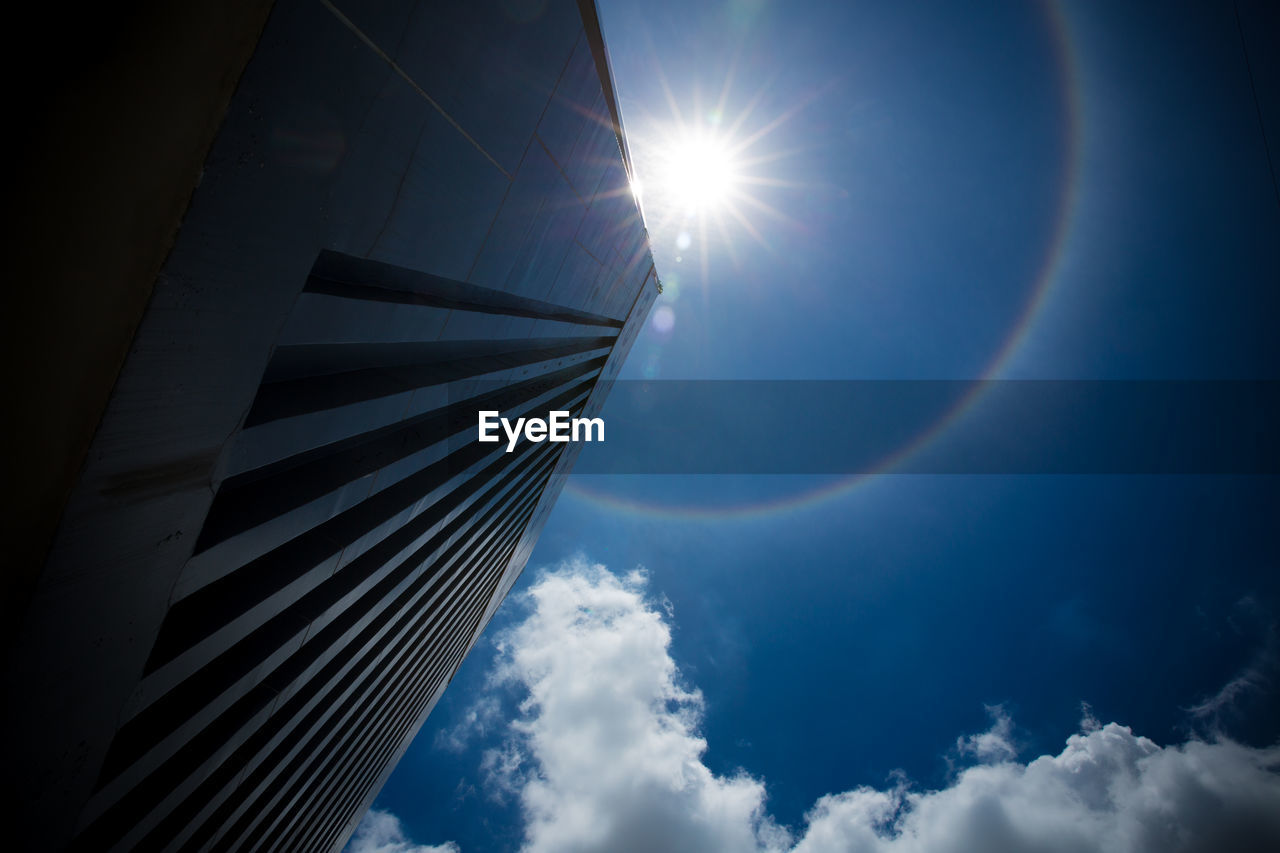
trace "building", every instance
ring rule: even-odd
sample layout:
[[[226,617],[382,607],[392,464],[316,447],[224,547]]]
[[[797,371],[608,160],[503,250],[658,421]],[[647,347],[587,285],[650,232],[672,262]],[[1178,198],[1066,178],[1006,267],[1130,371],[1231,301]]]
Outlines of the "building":
[[[101,310],[67,320],[57,362],[38,367],[46,395],[24,439],[56,460],[19,463],[41,490],[23,544],[35,567],[11,573],[5,762],[20,848],[47,850],[339,850],[525,564],[579,446],[523,442],[515,450],[476,441],[476,411],[596,413],[658,291],[595,9],[591,2],[284,0],[152,8],[125,19],[130,27],[83,85],[77,113],[51,110],[47,125],[109,111],[95,172],[58,184],[59,199],[97,205],[80,241],[68,224],[64,257],[43,260],[55,284]],[[59,370],[83,383],[84,394],[50,391]],[[149,240],[104,237],[149,222]],[[173,119],[183,138],[157,145]]]

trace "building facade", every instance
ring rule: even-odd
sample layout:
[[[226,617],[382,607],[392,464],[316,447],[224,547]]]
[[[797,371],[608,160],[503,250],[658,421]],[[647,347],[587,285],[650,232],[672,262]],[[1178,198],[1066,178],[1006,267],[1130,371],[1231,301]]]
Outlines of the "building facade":
[[[514,449],[476,442],[476,413],[595,416],[658,291],[596,13],[592,2],[386,2],[278,0],[240,76],[129,349],[19,621],[6,665],[6,762],[23,845],[33,850],[339,850],[525,564],[574,457],[577,444],[522,442]]]

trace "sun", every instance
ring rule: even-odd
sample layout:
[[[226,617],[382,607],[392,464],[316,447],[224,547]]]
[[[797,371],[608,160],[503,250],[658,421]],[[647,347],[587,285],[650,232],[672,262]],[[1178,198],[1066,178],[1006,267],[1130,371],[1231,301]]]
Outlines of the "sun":
[[[710,135],[688,135],[672,142],[662,160],[660,181],[666,194],[687,213],[702,214],[717,212],[731,202],[739,188],[740,168],[729,145],[725,141]]]
[[[737,61],[731,62],[717,97],[708,104],[697,84],[675,89],[654,57],[653,74],[666,99],[669,115],[645,109],[628,123],[634,156],[630,187],[619,191],[634,196],[655,251],[677,281],[676,270],[698,267],[703,281],[708,281],[711,257],[722,253],[734,268],[740,268],[739,240],[744,235],[768,253],[775,250],[766,236],[770,225],[793,230],[801,225],[776,205],[790,191],[805,190],[809,186],[782,173],[782,162],[805,150],[807,143],[779,132],[819,95],[819,90],[769,107],[768,86],[735,98],[730,95]]]

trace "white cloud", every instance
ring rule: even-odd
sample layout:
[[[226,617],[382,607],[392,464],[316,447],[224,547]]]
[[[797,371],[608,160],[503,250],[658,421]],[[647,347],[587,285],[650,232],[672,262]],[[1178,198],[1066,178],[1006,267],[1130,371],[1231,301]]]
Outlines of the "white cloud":
[[[344,853],[460,853],[458,846],[451,841],[441,845],[416,845],[406,838],[399,820],[395,815],[387,811],[371,809],[365,816],[357,827]]]
[[[956,749],[960,756],[971,756],[980,761],[991,762],[1012,760],[1016,757],[1017,751],[1012,738],[1012,719],[999,704],[985,708],[992,719],[992,727],[985,732],[974,735],[963,736],[957,739]]]
[[[744,774],[728,777],[714,775],[701,761],[707,743],[697,734],[702,706],[701,693],[684,688],[669,652],[670,632],[660,613],[644,600],[645,575],[633,571],[621,580],[602,568],[579,561],[542,577],[528,593],[533,610],[525,620],[499,639],[499,678],[518,683],[528,690],[511,744],[486,759],[490,767],[502,769],[504,782],[518,793],[526,821],[526,849],[533,851],[729,851],[777,849],[787,846],[784,834],[764,815],[764,784]]]
[[[463,712],[458,723],[449,729],[440,730],[435,737],[434,744],[436,748],[455,753],[462,753],[473,738],[483,738],[501,719],[502,706],[496,697],[486,695],[481,697]]]
[[[821,797],[809,814],[798,842],[767,815],[764,782],[744,774],[717,777],[701,761],[707,745],[699,733],[702,696],[683,683],[670,653],[670,631],[659,609],[645,599],[645,576],[634,572],[622,579],[580,560],[543,575],[527,594],[530,615],[500,638],[496,678],[529,691],[506,744],[486,756],[490,781],[518,798],[525,818],[527,851],[790,851],[798,853],[907,853],[1115,851],[1121,853],[1280,850],[1280,748],[1256,749],[1222,740],[1162,747],[1115,723],[1101,724],[1085,706],[1081,733],[1070,737],[1061,753],[1018,763],[1011,719],[997,706],[990,731],[957,740],[957,752],[981,763],[961,770],[942,791],[914,791],[903,777],[889,790],[866,788]]]
[[[1081,701],[1081,719],[1079,724],[1081,732],[1086,734],[1100,729],[1102,724],[1094,714],[1091,705],[1087,702]]]
[[[1258,750],[1228,742],[1193,742],[1164,748],[1114,722],[1071,737],[1061,754],[1040,756],[1026,765],[1008,760],[966,768],[947,789],[927,792],[859,790],[822,798],[808,816],[808,830],[795,852],[860,851],[867,853],[935,853],[976,850],[1056,853],[1118,851],[1274,851],[1280,847],[1280,750]]]

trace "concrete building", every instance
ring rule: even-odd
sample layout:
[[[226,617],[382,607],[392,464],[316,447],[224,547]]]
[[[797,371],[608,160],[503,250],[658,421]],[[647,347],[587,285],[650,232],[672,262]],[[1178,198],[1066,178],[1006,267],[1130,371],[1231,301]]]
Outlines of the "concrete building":
[[[105,151],[73,161],[55,189],[74,222],[63,230],[65,257],[44,261],[49,290],[91,306],[58,329],[66,345],[32,379],[22,440],[38,451],[15,469],[39,494],[25,512],[19,564],[10,572],[4,762],[22,850],[339,850],[528,559],[579,445],[523,442],[514,449],[476,442],[476,412],[595,415],[658,291],[651,254],[630,184],[630,165],[593,2],[281,0],[139,11],[75,94],[59,93],[43,127],[102,112],[121,121],[102,128]],[[38,233],[55,219],[32,216],[31,259],[47,251]],[[61,136],[41,156],[73,156]],[[57,382],[80,382],[82,395],[59,394]]]

